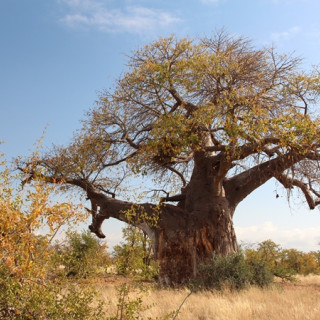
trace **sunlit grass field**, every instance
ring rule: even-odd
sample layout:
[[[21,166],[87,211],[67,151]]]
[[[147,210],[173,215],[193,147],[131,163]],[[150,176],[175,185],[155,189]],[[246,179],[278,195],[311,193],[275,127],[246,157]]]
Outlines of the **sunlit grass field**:
[[[302,320],[306,319],[311,320],[320,320],[320,276],[308,276],[306,277],[298,276],[297,281],[292,283],[277,281],[268,289],[251,288],[240,292],[231,292],[227,290],[223,292],[202,292],[192,293],[182,305],[181,304],[191,291],[184,289],[149,289],[142,294],[143,304],[151,306],[146,310],[141,312],[140,316],[144,319],[159,317],[161,319],[167,314],[177,309],[182,306],[176,319],[187,320],[204,320],[208,319],[221,320],[248,320],[252,319],[267,320]],[[125,279],[107,279],[98,283],[97,287],[101,294],[104,301],[108,314],[113,315],[116,313],[116,308],[118,301],[117,288]],[[132,299],[136,298],[133,293]]]

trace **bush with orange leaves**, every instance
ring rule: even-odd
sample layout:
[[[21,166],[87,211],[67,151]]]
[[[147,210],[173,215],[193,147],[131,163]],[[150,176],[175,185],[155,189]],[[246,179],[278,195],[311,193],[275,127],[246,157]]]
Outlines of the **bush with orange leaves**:
[[[82,210],[68,201],[57,203],[57,188],[43,184],[39,180],[23,186],[18,182],[23,180],[23,172],[15,173],[9,168],[2,154],[0,160],[0,319],[100,319],[102,315],[102,307],[97,302],[94,309],[91,304],[95,299],[95,292],[88,288],[75,283],[71,284],[61,279],[53,281],[49,276],[51,256],[50,244],[61,227],[69,223],[74,223],[86,217]]]

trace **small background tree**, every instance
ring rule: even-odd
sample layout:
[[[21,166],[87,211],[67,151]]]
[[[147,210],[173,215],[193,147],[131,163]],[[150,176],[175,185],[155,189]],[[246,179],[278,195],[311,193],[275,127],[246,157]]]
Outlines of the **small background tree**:
[[[153,257],[151,242],[148,238],[145,232],[136,227],[131,225],[127,225],[126,227],[122,229],[124,241],[114,247],[113,255],[118,274],[124,275],[139,276],[143,278],[150,279],[156,275],[158,270],[157,265]]]
[[[246,255],[247,259],[251,262],[262,261],[266,264],[268,269],[271,271],[273,275],[283,279],[289,280],[293,280],[294,271],[289,265],[282,263],[283,259],[283,255],[281,246],[277,244],[270,240],[266,240],[258,244],[257,248],[256,250],[252,249],[246,249]]]

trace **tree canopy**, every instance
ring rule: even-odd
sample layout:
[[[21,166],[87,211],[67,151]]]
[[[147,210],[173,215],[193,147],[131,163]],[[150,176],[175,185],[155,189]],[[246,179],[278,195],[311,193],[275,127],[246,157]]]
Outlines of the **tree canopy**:
[[[318,159],[319,137],[319,117],[315,107],[319,97],[320,83],[319,73],[316,69],[308,74],[300,69],[301,60],[290,56],[277,54],[273,48],[256,49],[248,39],[236,38],[220,31],[211,38],[204,38],[197,42],[186,39],[178,40],[174,37],[162,38],[137,51],[130,57],[128,65],[129,69],[117,82],[114,91],[107,91],[100,97],[99,106],[89,112],[82,129],[76,133],[71,144],[66,147],[57,147],[41,161],[52,176],[66,180],[86,180],[102,190],[120,194],[120,184],[130,173],[157,174],[157,181],[172,182],[170,173],[177,174],[183,187],[187,185],[192,170],[195,153],[200,150],[205,151],[217,162],[223,161],[225,165],[223,175],[235,176],[256,164],[269,163],[271,159],[281,159],[274,175],[286,188],[294,185],[302,190],[311,209],[318,203],[311,199],[311,194],[319,195],[313,187],[316,181],[317,165],[312,162]],[[302,159],[311,160],[300,163]]]

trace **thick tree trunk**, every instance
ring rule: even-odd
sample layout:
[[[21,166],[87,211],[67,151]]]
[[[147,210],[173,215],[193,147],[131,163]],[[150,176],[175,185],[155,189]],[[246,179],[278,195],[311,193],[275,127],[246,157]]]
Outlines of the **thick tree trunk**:
[[[210,159],[206,158],[203,153],[195,157],[195,167],[190,181],[185,190],[185,200],[179,203],[179,207],[183,209],[183,216],[179,216],[174,223],[167,223],[168,219],[162,219],[159,224],[159,229],[156,233],[155,242],[155,249],[156,257],[160,264],[160,280],[167,284],[182,284],[186,282],[191,278],[197,275],[200,264],[207,263],[212,259],[213,253],[224,256],[237,251],[237,243],[232,221],[235,205],[230,203],[225,194],[223,186],[223,178],[220,178],[223,168],[211,164]]]
[[[161,226],[156,232],[154,242],[154,246],[156,258],[160,265],[160,272],[159,277],[161,282],[167,285],[184,284],[191,278],[195,277],[198,273],[200,264],[210,262],[214,253],[221,255],[227,255],[237,251],[237,243],[232,220],[233,211],[218,204],[209,212],[202,216],[191,213],[177,219],[176,224],[172,223],[167,225],[165,221],[162,221]]]

